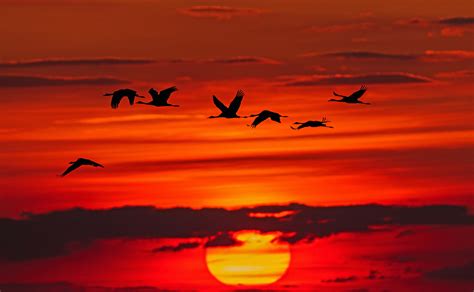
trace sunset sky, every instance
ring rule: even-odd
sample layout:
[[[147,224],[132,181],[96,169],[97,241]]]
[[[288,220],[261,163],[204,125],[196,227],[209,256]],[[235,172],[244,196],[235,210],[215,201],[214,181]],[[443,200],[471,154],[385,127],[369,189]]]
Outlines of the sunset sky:
[[[473,106],[474,78],[474,8],[471,1],[459,0],[344,1],[278,0],[265,1],[53,0],[0,0],[0,98],[3,112],[0,117],[0,290],[23,289],[18,284],[39,285],[48,291],[63,285],[70,287],[124,287],[151,286],[165,289],[230,290],[248,287],[227,285],[212,270],[227,271],[226,260],[248,280],[276,277],[277,281],[260,289],[340,291],[471,291],[474,286]],[[251,119],[206,119],[220,113],[211,100],[213,94],[228,105],[240,88],[245,92],[239,115],[246,116],[267,109],[289,116],[279,124],[268,120],[254,129],[247,127]],[[122,101],[118,109],[111,109],[108,93],[120,88],[131,88],[150,99],[149,88],[163,89],[178,86],[170,101],[181,106],[159,108]],[[333,91],[348,95],[364,84],[369,88],[362,99],[371,106],[330,102]],[[79,156],[102,163],[106,168],[83,167],[63,178],[57,177]],[[292,132],[290,124],[327,117],[334,128],[308,128]],[[270,263],[269,267],[248,267],[245,259]]]

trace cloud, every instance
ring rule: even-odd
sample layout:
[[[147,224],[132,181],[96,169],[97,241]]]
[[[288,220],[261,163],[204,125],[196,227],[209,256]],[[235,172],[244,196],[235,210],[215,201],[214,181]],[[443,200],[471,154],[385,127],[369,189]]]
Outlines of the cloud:
[[[451,26],[459,26],[474,25],[474,17],[455,17],[451,18],[445,18],[438,21],[439,24]]]
[[[89,66],[112,65],[138,65],[154,63],[154,60],[146,59],[134,59],[118,58],[111,57],[107,58],[79,58],[75,59],[57,58],[53,58],[37,59],[18,61],[12,61],[0,62],[0,69],[5,68],[30,68],[39,67],[62,66]]]
[[[459,61],[470,60],[474,59],[474,51],[462,50],[427,50],[423,53],[425,54],[422,56],[423,61],[430,62],[448,62]]]
[[[321,281],[321,282],[328,283],[344,283],[356,281],[358,278],[355,276],[349,276],[347,277],[338,277],[331,279],[326,279]]]
[[[474,278],[474,261],[472,261],[460,266],[450,267],[444,267],[437,270],[431,271],[424,274],[425,277],[433,279],[446,280],[461,281],[465,280],[466,281],[472,281]]]
[[[453,79],[470,78],[474,77],[474,70],[458,70],[460,71],[456,71],[440,72],[435,74],[435,77],[441,79]]]
[[[120,79],[109,77],[87,77],[79,78],[57,77],[36,76],[18,75],[0,75],[0,87],[31,87],[54,86],[69,86],[90,85],[94,86],[97,85],[116,85],[129,83],[128,81]]]
[[[152,250],[153,253],[166,252],[178,252],[187,249],[191,249],[199,247],[202,244],[199,242],[183,242],[176,245],[166,245],[156,248]]]
[[[401,61],[416,60],[418,56],[414,55],[394,54],[376,52],[364,51],[349,51],[345,52],[321,53],[307,53],[302,56],[309,57],[317,56],[324,57],[332,57],[348,59],[379,59],[394,60]]]
[[[206,242],[205,247],[222,247],[237,246],[242,244],[243,243],[234,238],[232,234],[227,232],[222,232],[211,238]]]
[[[251,64],[259,64],[274,65],[281,64],[281,62],[277,60],[269,58],[256,56],[235,56],[233,57],[220,58],[200,59],[173,59],[169,61],[170,63],[179,64],[195,63],[196,64],[226,64],[230,65]]]
[[[0,242],[0,260],[15,261],[53,257],[67,254],[78,247],[83,247],[95,240],[120,239],[182,238],[184,239],[209,238],[220,245],[226,243],[220,235],[245,230],[255,230],[261,232],[280,232],[284,234],[295,233],[301,240],[306,239],[322,238],[345,232],[370,232],[380,227],[422,225],[474,225],[474,217],[469,215],[465,207],[449,205],[433,205],[412,207],[378,204],[323,207],[290,204],[288,205],[271,205],[229,210],[221,208],[205,208],[201,209],[181,208],[162,209],[151,206],[128,206],[96,210],[77,208],[40,214],[28,214],[20,219],[0,218],[0,234],[8,234]],[[294,211],[292,216],[284,218],[268,217],[258,218],[250,216],[251,213],[277,213],[284,211]],[[279,241],[286,241],[284,237]]]
[[[326,75],[318,75],[298,77],[283,84],[286,86],[303,87],[310,86],[329,85],[344,84],[350,85],[371,84],[389,84],[412,83],[423,83],[432,82],[429,78],[413,74],[400,72],[396,72],[392,73],[377,73],[361,75],[344,74]]]
[[[224,6],[220,6],[214,5],[216,6],[194,6],[178,10],[182,14],[194,17],[205,18],[212,18],[220,20],[227,20],[237,16],[258,15],[264,12],[260,9],[252,8],[240,8]]]

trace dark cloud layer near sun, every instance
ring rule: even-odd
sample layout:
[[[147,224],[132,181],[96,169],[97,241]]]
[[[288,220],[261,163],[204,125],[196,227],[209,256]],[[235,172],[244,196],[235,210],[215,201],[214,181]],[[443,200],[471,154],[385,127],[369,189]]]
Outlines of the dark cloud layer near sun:
[[[77,78],[55,77],[39,76],[17,75],[0,75],[0,87],[31,87],[54,86],[63,86],[100,85],[114,85],[125,84],[129,81],[110,77],[91,77]]]
[[[327,75],[319,75],[304,77],[297,77],[293,80],[289,81],[284,84],[286,86],[301,87],[312,86],[345,84],[349,85],[372,84],[390,84],[413,83],[425,83],[430,82],[429,78],[408,73],[401,73],[396,72],[392,73],[379,73],[360,75],[345,74]]]
[[[228,19],[232,18],[236,16],[255,15],[261,14],[262,10],[254,8],[244,8],[224,6],[214,5],[202,5],[200,6],[194,6],[178,10],[182,14],[194,17],[211,18],[220,19],[220,20],[224,19]]]
[[[219,246],[227,246],[223,242],[234,244],[227,236],[220,238],[224,234],[242,230],[257,230],[261,232],[279,231],[286,235],[278,240],[295,243],[303,239],[309,241],[344,232],[370,232],[383,226],[436,225],[440,224],[455,225],[474,225],[474,217],[469,215],[465,207],[448,205],[435,205],[412,207],[401,206],[361,205],[326,207],[318,207],[295,204],[288,205],[271,205],[231,210],[220,208],[205,208],[201,209],[181,208],[160,209],[152,206],[126,206],[117,208],[94,210],[78,208],[41,214],[30,214],[21,219],[0,219],[0,234],[9,234],[0,243],[0,260],[17,261],[59,256],[67,254],[76,247],[85,246],[92,241],[110,239],[179,238],[187,239],[194,238],[211,238]],[[293,211],[293,215],[282,218],[249,216],[252,213],[277,213],[284,211]],[[183,245],[179,247],[167,247],[156,251],[177,250],[192,247]]]
[[[107,58],[77,58],[73,59],[59,58],[52,58],[38,59],[24,60],[12,61],[0,62],[0,69],[23,68],[48,67],[57,66],[89,66],[112,65],[138,65],[154,63],[156,61],[149,59],[135,59],[119,58],[109,57]]]
[[[425,273],[425,277],[433,279],[444,280],[454,280],[459,281],[468,280],[472,281],[474,278],[474,260],[463,265],[457,266],[450,266],[444,267]]]
[[[438,21],[439,24],[453,26],[459,26],[470,25],[474,25],[474,17],[454,17],[452,18],[445,18]]]

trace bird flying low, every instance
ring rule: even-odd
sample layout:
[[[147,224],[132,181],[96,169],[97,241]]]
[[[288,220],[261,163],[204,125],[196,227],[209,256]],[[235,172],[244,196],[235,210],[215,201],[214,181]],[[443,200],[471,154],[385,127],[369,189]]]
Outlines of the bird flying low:
[[[100,167],[104,168],[104,166],[98,163],[88,159],[84,158],[79,158],[75,161],[72,161],[68,163],[71,164],[60,176],[63,177],[83,165],[88,165],[96,167]]]
[[[292,124],[299,125],[296,128],[291,126],[289,127],[294,130],[299,130],[303,128],[310,127],[320,127],[335,128],[332,126],[328,126],[325,124],[331,121],[328,121],[326,117],[323,117],[321,121],[315,121],[299,122],[295,122]]]
[[[221,112],[219,115],[215,116],[209,116],[209,118],[239,118],[241,117],[236,114],[239,109],[244,96],[244,92],[243,91],[239,89],[236,94],[236,95],[230,104],[227,108],[214,94],[213,97],[213,101],[215,105]]]
[[[107,93],[103,95],[106,96],[112,96],[111,103],[111,107],[114,109],[118,108],[119,104],[121,101],[123,97],[127,97],[131,106],[132,105],[134,104],[135,97],[145,98],[143,97],[145,96],[138,95],[136,91],[131,89],[125,88],[127,89],[119,89],[115,91],[112,93]]]
[[[179,107],[179,105],[169,104],[168,101],[172,93],[178,90],[176,86],[174,86],[169,88],[162,90],[158,93],[154,88],[152,88],[148,91],[152,98],[152,101],[148,102],[144,102],[138,101],[137,104],[144,104],[158,107],[171,106],[175,107]]]
[[[274,121],[280,123],[281,123],[280,117],[289,117],[281,115],[278,113],[267,110],[264,110],[258,114],[254,114],[249,116],[250,117],[256,117],[252,123],[251,125],[246,125],[254,128],[258,125],[264,121],[269,118]]]
[[[335,96],[342,97],[342,99],[330,99],[329,101],[335,102],[354,103],[370,105],[370,103],[366,103],[359,100],[360,96],[361,98],[367,90],[367,87],[364,85],[362,85],[358,91],[353,92],[350,96],[346,96],[338,94],[335,92],[333,92],[334,97]]]

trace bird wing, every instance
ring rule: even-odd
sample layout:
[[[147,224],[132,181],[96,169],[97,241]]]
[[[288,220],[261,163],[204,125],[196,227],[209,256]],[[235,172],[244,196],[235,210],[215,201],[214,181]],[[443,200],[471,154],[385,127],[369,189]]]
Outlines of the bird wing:
[[[264,121],[268,118],[268,115],[263,115],[265,114],[260,113],[255,119],[250,126],[255,127]]]
[[[279,123],[281,122],[280,117],[280,115],[276,113],[272,113],[271,117],[270,115],[271,120],[276,121],[274,122],[279,122]]]
[[[127,96],[129,101],[130,105],[133,105],[135,100],[136,94],[132,95],[129,95]]]
[[[237,113],[237,112],[239,109],[244,96],[244,92],[242,90],[238,90],[235,97],[232,102],[231,102],[229,106],[229,110],[235,113]]]
[[[159,95],[162,100],[163,98],[163,101],[167,102],[172,93],[178,90],[176,86],[174,86],[160,91]]]
[[[349,96],[348,99],[358,100],[366,91],[367,89],[368,88],[364,86],[360,86],[362,87],[357,91],[356,91]]]
[[[154,103],[159,103],[161,100],[160,96],[157,91],[153,88],[152,87],[149,91],[149,93],[151,96]]]
[[[61,175],[63,177],[67,175],[69,173],[81,166],[82,164],[76,161],[77,162],[75,162],[66,169]]]
[[[89,159],[81,158],[79,158],[78,161],[79,164],[84,165],[90,165],[96,167],[101,167],[103,168],[104,166],[96,162]]]
[[[115,109],[116,108],[118,108],[120,102],[124,95],[122,93],[118,92],[114,92],[111,99],[111,107]]]
[[[224,112],[228,110],[228,109],[214,94],[213,96],[213,101],[217,108],[218,107],[221,111],[222,112]]]

